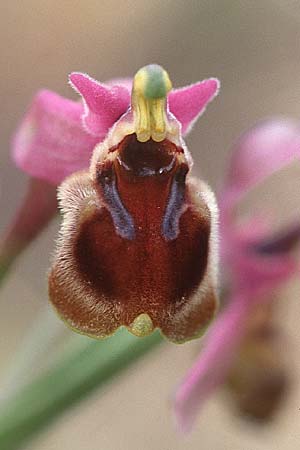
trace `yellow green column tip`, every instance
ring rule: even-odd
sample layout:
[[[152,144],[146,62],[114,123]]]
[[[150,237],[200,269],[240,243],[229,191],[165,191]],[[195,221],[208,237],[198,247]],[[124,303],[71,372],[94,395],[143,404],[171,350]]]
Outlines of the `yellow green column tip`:
[[[166,97],[168,93],[172,88],[172,85],[168,73],[160,66],[155,64],[151,64],[144,67],[139,70],[136,74],[134,78],[134,85],[137,90],[146,98],[151,99],[156,99]]]
[[[133,81],[132,98],[132,108],[134,113],[135,123],[135,130],[137,138],[140,142],[145,142],[152,138],[154,141],[159,142],[165,139],[168,129],[168,124],[166,112],[166,101],[168,92],[173,88],[167,72],[159,65],[152,64],[141,68],[136,74]]]

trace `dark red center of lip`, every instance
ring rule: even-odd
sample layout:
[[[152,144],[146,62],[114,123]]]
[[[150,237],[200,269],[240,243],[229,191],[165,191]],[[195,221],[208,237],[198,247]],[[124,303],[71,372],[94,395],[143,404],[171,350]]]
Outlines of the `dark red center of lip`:
[[[140,143],[133,134],[124,138],[118,147],[115,159],[110,158],[98,165],[95,186],[103,203],[103,208],[81,226],[80,234],[77,241],[76,256],[81,271],[97,289],[113,299],[118,300],[122,298],[141,306],[141,312],[147,311],[146,305],[158,302],[162,304],[180,302],[195,289],[204,275],[207,262],[209,230],[209,218],[199,219],[190,204],[186,183],[188,168],[186,162],[182,162],[182,150],[168,140],[158,143],[151,140],[145,143]]]
[[[135,134],[133,134],[125,137],[118,147],[118,162],[126,171],[130,171],[132,175],[140,177],[159,175],[170,172],[174,167],[176,163],[176,154],[182,153],[182,149],[178,147],[167,139],[161,142],[156,142],[151,139],[148,141],[143,143],[138,141]]]
[[[97,189],[112,217],[115,227],[115,231],[119,236],[132,241],[142,232],[148,235],[150,231],[160,234],[166,240],[175,239],[179,232],[179,222],[185,197],[185,180],[188,170],[187,164],[183,161],[183,150],[168,140],[157,143],[151,139],[144,143],[138,141],[136,135],[132,134],[125,137],[114,151],[114,158],[109,158],[97,166]]]
[[[211,218],[209,209],[201,195],[202,184],[186,177],[189,167],[180,149],[169,142],[139,144],[134,136],[129,136],[112,152],[98,160],[95,174],[87,173],[70,180],[64,195],[74,194],[77,200],[71,232],[63,230],[65,242],[51,272],[49,286],[51,299],[58,311],[74,328],[96,336],[106,336],[122,324],[129,327],[142,312],[149,315],[155,327],[160,328],[165,335],[175,342],[181,342],[198,334],[199,328],[205,326],[211,318],[216,307],[214,290],[209,275],[205,280],[202,290],[201,285],[209,268],[208,263]]]

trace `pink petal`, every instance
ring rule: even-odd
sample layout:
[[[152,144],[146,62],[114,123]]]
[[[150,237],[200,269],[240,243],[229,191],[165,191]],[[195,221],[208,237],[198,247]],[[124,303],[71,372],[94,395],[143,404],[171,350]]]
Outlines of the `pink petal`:
[[[71,84],[74,88],[82,97],[84,104],[84,108],[83,123],[88,132],[95,136],[103,138],[114,123],[125,113],[129,106],[130,102],[130,93],[128,89],[129,82],[122,79],[121,82],[124,85],[113,85],[113,86],[102,84],[85,74],[73,72],[69,77]]]
[[[15,135],[12,144],[13,156],[17,166],[33,177],[43,179],[54,184],[58,184],[67,176],[74,172],[88,167],[92,150],[97,143],[103,140],[111,126],[125,113],[130,104],[130,91],[132,80],[127,78],[111,80],[105,85],[100,83],[86,75],[79,73],[71,73],[70,78],[71,85],[82,95],[84,104],[79,103],[63,98],[51,91],[43,90],[36,95],[27,113]],[[183,131],[186,132],[218,90],[218,80],[210,79],[172,92],[169,99],[171,110],[182,121]],[[82,123],[86,130],[82,129]]]
[[[83,108],[81,104],[61,97],[53,92],[46,90],[42,90],[35,96],[29,109],[18,129],[13,139],[12,145],[13,157],[17,166],[33,177],[43,179],[54,184],[60,184],[64,178],[74,172],[88,167],[93,148],[99,140],[87,134],[82,128],[81,119]]]
[[[276,171],[287,165],[297,158],[300,158],[300,128],[298,124],[291,120],[277,119],[262,122],[242,135],[236,143],[230,163],[229,172],[225,186],[225,195],[232,195],[234,203],[247,191]]]
[[[216,388],[225,378],[230,367],[235,352],[243,335],[244,324],[247,318],[251,304],[251,298],[241,294],[233,298],[231,302],[224,312],[219,315],[210,329],[205,340],[203,348],[198,359],[178,388],[175,397],[175,416],[180,429],[184,432],[189,431],[192,426],[198,411],[202,406],[205,401]]]
[[[126,112],[130,104],[130,92],[132,84],[132,80],[128,78],[114,79],[102,84],[85,74],[79,73],[72,73],[70,76],[70,82],[77,92],[82,96],[85,106],[85,112],[83,117],[83,121],[86,128],[90,133],[96,136],[101,136],[107,133],[108,130],[119,117]],[[170,110],[182,124],[182,130],[183,134],[189,132],[193,124],[204,111],[208,103],[217,95],[219,87],[219,80],[212,78],[192,85],[171,91],[168,97]]]
[[[191,129],[196,120],[203,114],[207,105],[218,93],[220,84],[218,80],[214,78],[210,78],[183,88],[172,90],[168,97],[169,105],[169,109],[182,124],[182,133],[187,134]]]

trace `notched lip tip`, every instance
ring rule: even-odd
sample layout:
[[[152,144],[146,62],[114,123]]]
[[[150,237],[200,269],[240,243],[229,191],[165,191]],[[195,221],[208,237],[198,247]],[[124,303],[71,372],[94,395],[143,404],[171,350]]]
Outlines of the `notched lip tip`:
[[[79,335],[88,337],[92,339],[102,341],[114,336],[118,331],[125,330],[129,333],[135,337],[140,338],[145,338],[155,333],[159,333],[160,337],[167,342],[173,344],[177,345],[181,345],[186,343],[191,342],[202,337],[202,335],[206,332],[206,328],[198,334],[194,336],[183,339],[178,340],[169,336],[165,334],[159,326],[154,326],[151,318],[146,314],[149,318],[151,320],[152,328],[149,327],[148,329],[141,332],[137,329],[135,329],[131,326],[123,325],[118,325],[115,329],[110,332],[106,334],[101,335],[84,330],[77,327],[73,324],[57,310],[56,306],[50,301],[49,302],[53,310],[66,326],[71,330]],[[139,318],[142,314],[136,317]]]

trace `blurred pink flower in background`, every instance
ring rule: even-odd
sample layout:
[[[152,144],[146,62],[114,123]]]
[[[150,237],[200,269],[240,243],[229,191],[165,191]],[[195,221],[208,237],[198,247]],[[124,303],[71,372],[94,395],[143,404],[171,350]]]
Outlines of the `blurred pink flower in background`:
[[[203,349],[198,359],[178,388],[175,397],[175,413],[178,424],[183,431],[188,431],[192,426],[198,411],[211,393],[225,380],[245,332],[248,317],[259,303],[271,301],[276,288],[295,274],[300,272],[299,260],[291,252],[300,239],[300,213],[298,223],[293,223],[279,234],[274,235],[268,216],[262,215],[240,222],[237,212],[237,207],[249,191],[275,172],[295,161],[300,162],[300,126],[291,121],[274,119],[260,123],[242,135],[234,147],[226,180],[219,197],[220,216],[221,272],[229,271],[225,288],[229,290],[224,308],[213,324],[204,340]]]

